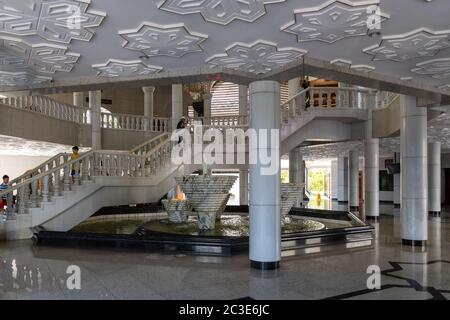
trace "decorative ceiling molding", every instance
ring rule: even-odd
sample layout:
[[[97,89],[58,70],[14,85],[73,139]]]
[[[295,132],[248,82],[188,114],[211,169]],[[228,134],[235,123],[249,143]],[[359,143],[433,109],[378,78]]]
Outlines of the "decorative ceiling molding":
[[[343,68],[348,68],[359,71],[367,73],[372,71],[375,70],[375,67],[367,65],[361,64],[356,65],[352,65],[352,61],[351,60],[339,59],[335,59],[329,62],[332,64]]]
[[[407,76],[404,77],[400,77],[400,80],[403,81],[409,81],[413,80],[413,77],[408,77],[410,76],[406,77]]]
[[[348,68],[350,68],[352,64],[352,61],[343,59],[335,59],[331,61],[330,62],[330,63],[339,67]]]
[[[222,25],[226,25],[237,19],[249,22],[253,22],[267,13],[265,6],[268,4],[284,2],[287,0],[161,0],[158,6],[159,9],[179,14],[195,14],[199,13],[205,21],[211,22]]]
[[[281,30],[289,33],[296,34],[298,42],[315,41],[325,42],[330,44],[348,37],[361,36],[366,36],[371,22],[373,19],[374,14],[370,8],[379,5],[379,0],[352,2],[347,0],[330,0],[319,6],[303,9],[298,9],[294,11],[294,19],[281,27]],[[390,16],[380,11],[377,19],[380,24]]]
[[[450,31],[437,31],[437,32],[424,28],[420,28],[405,34],[389,36],[384,36],[379,44],[363,49],[363,52],[374,56],[373,61],[386,60],[390,60],[398,62],[403,62],[415,58],[435,56],[439,51],[450,47]]]
[[[438,80],[450,78],[450,58],[443,58],[441,59],[436,59],[430,60],[416,64],[416,68],[414,68],[410,71],[422,75],[428,75],[435,79],[440,79]]]
[[[52,0],[48,1],[36,0],[19,1],[17,0],[2,0],[0,3],[0,28],[2,32],[18,36],[36,35],[48,41],[52,41],[66,44],[74,40],[90,41],[94,33],[87,28],[100,26],[106,14],[102,12],[92,10],[88,10],[90,0],[73,1],[75,0]]]
[[[263,74],[295,61],[308,52],[297,48],[284,48],[278,49],[276,43],[259,40],[251,44],[236,43],[225,49],[226,53],[215,55],[205,61],[213,66],[220,66],[232,69],[238,69],[242,71],[258,74]]]
[[[30,44],[18,38],[6,37],[0,36],[0,66],[9,66],[20,69],[29,68],[33,69],[35,72],[50,73],[54,73],[58,71],[69,72],[73,69],[74,65],[79,59],[79,54],[67,52],[67,47],[63,46],[47,44]]]
[[[31,87],[40,84],[50,82],[53,78],[34,74],[36,73],[26,71],[14,72],[4,71],[0,71],[0,86],[18,86]]]
[[[164,68],[157,66],[153,66],[145,64],[139,60],[125,61],[113,59],[109,59],[106,63],[102,64],[96,64],[91,67],[97,70],[97,76],[102,77],[118,77],[139,76],[152,74],[160,72]]]
[[[375,69],[375,67],[367,65],[361,64],[357,65],[353,65],[352,64],[351,69],[356,70],[362,72],[368,73],[374,71]]]
[[[147,56],[158,56],[181,57],[188,53],[201,52],[203,49],[200,44],[206,40],[209,36],[203,34],[191,32],[182,24],[176,24],[164,26],[148,22],[144,22],[136,29],[119,31],[119,35],[126,40],[122,47],[132,50],[140,51]]]

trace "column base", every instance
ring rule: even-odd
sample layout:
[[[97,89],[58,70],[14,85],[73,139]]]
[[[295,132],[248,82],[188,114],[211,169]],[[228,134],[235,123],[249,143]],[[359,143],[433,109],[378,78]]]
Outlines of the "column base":
[[[402,245],[404,245],[414,247],[425,248],[427,244],[427,241],[425,240],[414,240],[402,239]]]
[[[257,269],[263,271],[271,270],[275,270],[279,268],[279,261],[269,262],[263,262],[250,260],[251,264],[251,268]]]
[[[359,211],[359,206],[349,206],[350,211]]]
[[[439,211],[429,211],[428,213],[433,216],[438,216],[438,218],[441,214],[441,212]]]
[[[401,205],[399,204],[394,204],[394,208],[401,208]]]

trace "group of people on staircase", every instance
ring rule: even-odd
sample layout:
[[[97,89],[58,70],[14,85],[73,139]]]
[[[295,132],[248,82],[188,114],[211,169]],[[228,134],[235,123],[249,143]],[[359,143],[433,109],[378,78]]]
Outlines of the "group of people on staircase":
[[[0,185],[0,192],[9,188],[9,176],[5,174],[2,178],[2,182]],[[72,152],[70,156],[70,160],[74,160],[78,158],[79,156],[79,147],[77,146],[73,146],[72,148]],[[0,212],[4,211],[5,207],[7,207],[7,195],[4,195],[0,197]],[[74,178],[77,173],[75,167],[74,163],[71,167],[71,176],[73,180]],[[32,170],[28,170],[25,174],[29,173],[29,174],[30,179],[33,175],[33,174]],[[38,190],[40,190],[41,182],[42,181],[38,180]],[[13,198],[13,204],[15,201],[15,195]],[[30,195],[32,191],[30,185]]]

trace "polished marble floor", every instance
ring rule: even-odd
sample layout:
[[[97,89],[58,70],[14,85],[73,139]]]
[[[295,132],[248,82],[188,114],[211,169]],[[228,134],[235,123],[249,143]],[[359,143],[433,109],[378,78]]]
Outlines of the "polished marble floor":
[[[375,225],[376,240],[374,248],[358,249],[353,251],[338,249],[334,252],[317,253],[306,256],[283,259],[281,267],[278,271],[263,273],[250,269],[247,255],[228,257],[207,257],[108,250],[44,247],[36,247],[29,241],[0,242],[0,299],[237,299],[245,297],[256,299],[443,299],[450,299],[450,218],[429,218],[429,244],[426,252],[416,252],[400,245],[399,217],[391,206],[385,206],[384,211],[394,215],[382,217]],[[367,290],[367,267],[376,264],[381,270],[381,290]],[[68,290],[67,283],[68,277],[67,268],[73,264],[81,269],[80,281],[81,289]]]

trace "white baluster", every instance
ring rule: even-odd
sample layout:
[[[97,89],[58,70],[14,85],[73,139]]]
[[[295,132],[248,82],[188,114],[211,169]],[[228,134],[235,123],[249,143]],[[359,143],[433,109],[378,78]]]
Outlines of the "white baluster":
[[[48,175],[44,175],[46,176],[42,177],[42,201],[45,202],[49,202],[50,198],[49,197],[49,177]]]
[[[30,206],[33,208],[38,207],[38,180],[35,180],[31,182],[31,189]]]

